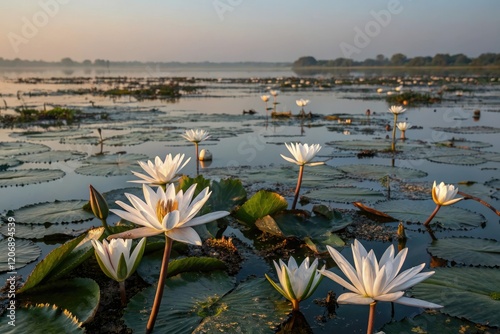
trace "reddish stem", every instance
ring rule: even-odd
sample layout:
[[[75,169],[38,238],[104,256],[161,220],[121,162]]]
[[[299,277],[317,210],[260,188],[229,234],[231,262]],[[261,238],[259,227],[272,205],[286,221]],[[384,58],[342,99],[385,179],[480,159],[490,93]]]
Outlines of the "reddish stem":
[[[304,165],[300,165],[299,170],[299,175],[295,192],[294,200],[292,205],[292,209],[293,211],[296,207],[296,204],[298,199],[303,175]]]

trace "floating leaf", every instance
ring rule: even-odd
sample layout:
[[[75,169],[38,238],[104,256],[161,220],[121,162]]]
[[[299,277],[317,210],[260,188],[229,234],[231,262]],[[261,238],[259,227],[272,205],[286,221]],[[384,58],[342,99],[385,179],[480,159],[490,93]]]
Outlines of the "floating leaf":
[[[377,191],[365,188],[355,187],[333,187],[331,188],[325,188],[317,189],[307,192],[302,196],[313,202],[333,202],[350,203],[357,200],[362,200],[368,202],[373,202],[381,200],[385,198],[384,194],[379,191]]]
[[[441,156],[427,157],[427,160],[433,162],[449,164],[456,165],[478,165],[487,162],[487,160],[479,156],[465,155],[439,155]]]
[[[432,242],[431,246],[428,247],[428,252],[432,255],[450,261],[471,266],[500,266],[500,243],[494,240],[469,238],[463,237],[454,237],[450,238],[439,239]]]
[[[458,139],[452,138],[451,140],[447,140],[435,143],[436,145],[441,146],[449,147],[453,147],[461,149],[477,149],[489,147],[493,146],[489,143],[477,141],[471,141],[463,139]]]
[[[60,223],[66,223],[81,222],[95,218],[93,214],[83,210],[83,206],[88,202],[85,200],[70,200],[68,201],[58,201],[35,204],[22,207],[14,211],[14,215],[17,223],[30,224],[44,224],[49,223],[53,224]]]
[[[100,297],[100,292],[99,285],[93,280],[89,278],[80,278],[78,277],[65,280],[60,280],[35,287],[23,295],[23,301],[33,304],[47,303],[55,305],[62,309],[68,310],[82,322],[85,323],[92,319],[99,305]]]
[[[79,235],[85,231],[89,227],[84,227],[79,224],[53,224],[49,226],[42,225],[24,224],[17,224],[16,227],[16,237],[20,238],[29,239],[41,239],[49,236],[53,236],[57,235],[75,237]],[[0,225],[0,233],[8,237],[8,229],[6,225]]]
[[[18,159],[24,162],[41,163],[50,163],[60,161],[77,160],[82,159],[87,156],[85,153],[73,151],[60,151],[52,150],[45,152],[21,156]]]
[[[388,175],[392,177],[392,178],[403,179],[421,178],[427,176],[427,173],[423,171],[408,168],[398,167],[394,167],[379,165],[367,165],[358,164],[354,165],[349,165],[339,166],[338,168],[343,171],[349,176],[359,178],[365,180],[378,180]]]
[[[475,324],[471,322],[442,314],[435,311],[428,311],[411,318],[406,318],[400,321],[394,321],[385,325],[380,329],[385,333],[420,333],[424,334],[429,333],[452,334],[484,334],[493,333],[492,329],[484,328],[482,330]]]
[[[82,235],[76,238],[71,240],[60,246],[52,250],[43,260],[39,262],[27,278],[24,284],[16,293],[21,293],[26,291],[34,287],[44,280],[48,274],[62,262],[69,254],[86,236],[86,234],[82,234]]]
[[[30,169],[28,170],[14,170],[0,171],[0,187],[15,186],[21,186],[51,181],[61,178],[66,174],[62,170],[50,169]]]
[[[375,139],[369,140],[354,140],[334,141],[325,143],[325,145],[332,146],[344,150],[362,151],[369,150],[382,151],[386,151],[390,149],[392,141],[391,140]],[[417,141],[406,140],[406,141],[397,143],[397,150],[406,152],[420,148],[424,148],[428,146],[424,143]]]
[[[382,202],[377,204],[376,209],[385,213],[401,221],[417,222],[424,223],[436,207],[435,203],[431,200],[391,200],[393,201]],[[453,206],[442,206],[430,224],[432,227],[437,225],[446,229],[469,229],[477,227],[486,222],[485,218],[480,214],[475,213]]]
[[[17,166],[22,164],[22,161],[19,160],[14,158],[4,157],[0,157],[0,171],[6,170],[6,169]]]
[[[103,144],[113,146],[138,145],[148,141],[174,141],[179,139],[180,135],[181,134],[169,131],[134,131],[129,133],[105,138]]]
[[[34,131],[18,132],[11,134],[11,137],[20,137],[20,136],[35,140],[58,140],[64,141],[64,138],[84,135],[92,133],[92,130],[88,129],[78,128],[72,128],[68,129],[57,130],[45,131]]]
[[[0,319],[0,332],[4,334],[33,333],[63,333],[68,334],[85,333],[84,329],[81,327],[81,323],[72,315],[68,312],[62,311],[55,306],[45,305],[39,305],[26,308],[16,308],[14,327],[7,322],[12,321],[6,316],[2,316]]]
[[[500,133],[500,128],[497,128],[489,126],[467,126],[463,127],[433,127],[432,129],[436,131],[449,132],[453,133],[468,134],[487,134]]]
[[[142,187],[129,187],[125,188],[116,189],[106,192],[102,193],[102,194],[106,201],[108,205],[109,209],[123,209],[117,205],[115,201],[120,201],[128,203],[128,199],[126,198],[125,193],[132,194],[141,198],[144,196]]]
[[[286,209],[288,205],[286,199],[277,193],[263,190],[261,190],[253,196],[240,207],[236,213],[236,218],[248,224],[252,224],[258,219],[263,217],[267,215],[271,215],[282,210]]]
[[[146,160],[147,156],[140,154],[112,154],[110,155],[103,155],[93,156],[83,161],[86,165],[76,168],[75,172],[80,174],[94,176],[110,176],[127,175],[131,174],[131,170],[141,170],[137,162],[141,160]]]
[[[32,143],[22,142],[0,142],[0,156],[6,157],[13,156],[17,156],[38,153],[47,151],[51,148],[45,145]]]
[[[38,258],[41,253],[41,249],[37,245],[30,241],[21,239],[18,239],[17,230],[16,233],[16,238],[15,242],[9,241],[8,238],[0,240],[0,272],[9,271],[15,271],[15,269],[21,268],[29,263],[34,261]],[[11,252],[15,255],[13,256],[8,255],[10,251],[9,247],[12,247],[12,243],[16,249]],[[9,258],[15,258],[14,262],[9,261]]]
[[[463,268],[435,268],[435,274],[412,288],[412,293],[415,297],[444,306],[445,307],[439,310],[443,313],[460,318],[464,318],[473,322],[495,327],[500,327],[500,304],[499,300],[500,292],[500,270],[488,268]]]

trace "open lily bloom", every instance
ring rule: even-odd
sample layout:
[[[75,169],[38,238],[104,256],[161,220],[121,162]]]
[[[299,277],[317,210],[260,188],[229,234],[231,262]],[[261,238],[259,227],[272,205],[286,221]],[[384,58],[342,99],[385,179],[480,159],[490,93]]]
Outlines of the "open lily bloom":
[[[337,300],[338,303],[351,304],[358,304],[369,305],[377,301],[385,301],[398,303],[406,305],[427,308],[439,308],[443,306],[413,298],[404,297],[404,291],[429,277],[435,273],[433,271],[422,273],[421,272],[425,265],[424,263],[399,273],[406,257],[408,250],[406,247],[396,255],[393,245],[389,246],[379,261],[378,261],[372,249],[369,254],[359,241],[355,240],[352,249],[355,268],[336,250],[332,246],[327,246],[329,253],[337,264],[339,268],[351,282],[348,282],[333,272],[324,270],[320,270],[321,273],[347,289],[351,291],[340,295]]]
[[[296,100],[296,102],[297,106],[302,107],[306,106],[310,101],[309,100],[299,99],[301,100]]]
[[[397,126],[400,131],[405,131],[412,126],[411,125],[409,122],[399,122],[398,121]]]
[[[270,94],[274,97],[276,97],[279,93],[279,91],[275,90],[270,90]]]
[[[391,106],[389,109],[390,112],[397,115],[402,113],[407,110],[405,109],[401,106]]]
[[[183,162],[184,158],[184,154],[178,154],[174,157],[170,154],[168,154],[163,162],[157,155],[154,162],[148,160],[147,163],[141,161],[137,162],[148,175],[133,171],[132,173],[143,180],[138,180],[130,181],[128,182],[143,183],[154,185],[165,185],[174,181],[179,172],[190,160],[190,158]]]
[[[172,239],[189,244],[201,245],[201,240],[198,234],[193,228],[194,226],[207,223],[229,215],[228,211],[219,211],[195,217],[209,198],[211,194],[208,187],[201,191],[198,196],[192,199],[197,184],[193,184],[185,193],[181,190],[176,193],[174,184],[170,184],[165,191],[159,186],[156,192],[147,185],[143,185],[143,190],[145,201],[143,201],[133,194],[125,194],[132,206],[126,204],[120,201],[115,202],[125,210],[110,210],[122,218],[134,223],[143,226],[117,234],[109,236],[108,238],[124,238],[131,239],[151,236],[159,234],[164,234]]]
[[[191,129],[184,132],[186,133],[182,135],[185,139],[189,141],[194,143],[198,143],[207,139],[211,137],[210,136],[208,132],[204,130],[200,129],[196,129],[196,130]]]
[[[102,243],[97,240],[91,240],[93,245],[98,263],[105,275],[116,281],[121,282],[125,280],[134,273],[142,258],[144,251],[146,238],[143,238],[137,245],[131,255],[132,240],[114,239],[109,242],[104,239]]]
[[[298,303],[312,295],[322,279],[322,275],[317,271],[318,261],[316,258],[310,266],[309,258],[305,258],[299,268],[295,259],[291,255],[287,266],[280,258],[279,265],[273,260],[279,281],[279,285],[272,280],[267,274],[265,275],[268,280],[278,292],[279,292],[294,305],[294,309],[298,310]],[[321,269],[324,270],[325,266]]]
[[[287,157],[282,154],[281,155],[282,158],[290,162],[301,166],[305,165],[312,166],[321,165],[325,162],[316,162],[310,163],[310,162],[321,148],[320,144],[312,144],[312,145],[297,143],[285,143],[287,148],[293,156],[293,158]]]
[[[455,188],[454,185],[447,185],[443,182],[436,186],[436,181],[434,181],[432,189],[432,197],[434,201],[437,205],[444,206],[451,205],[463,199],[464,198],[455,198],[458,192],[458,188]]]
[[[263,102],[268,102],[270,98],[270,96],[268,95],[262,95],[261,98]]]

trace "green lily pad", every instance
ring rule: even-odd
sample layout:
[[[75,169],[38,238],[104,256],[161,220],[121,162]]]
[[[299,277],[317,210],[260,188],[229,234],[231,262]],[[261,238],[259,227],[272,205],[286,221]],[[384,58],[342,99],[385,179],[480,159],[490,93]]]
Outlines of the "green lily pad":
[[[6,169],[17,166],[22,164],[22,161],[19,160],[14,158],[4,157],[0,157],[0,171],[6,170]]]
[[[500,153],[492,152],[481,152],[481,157],[489,161],[496,162],[500,162]]]
[[[46,226],[41,224],[37,225],[29,224],[17,224],[16,227],[16,238],[33,239],[42,239],[49,236],[53,236],[57,235],[75,237],[85,231],[89,227],[82,227],[81,224],[53,224]],[[4,236],[8,236],[8,229],[6,225],[0,225],[0,233],[4,235]]]
[[[49,223],[53,224],[60,223],[66,223],[81,222],[95,218],[93,214],[83,210],[83,206],[88,202],[84,200],[70,200],[68,201],[58,201],[35,204],[22,207],[14,211],[14,215],[17,223],[22,224],[44,224]]]
[[[44,305],[39,305],[26,308],[17,308],[15,315],[15,327],[9,324],[10,319],[6,316],[2,316],[0,319],[0,332],[7,334],[30,333],[65,333],[70,334],[85,333],[85,332],[77,318],[68,312],[60,310],[56,306]]]
[[[116,201],[121,201],[127,203],[128,199],[126,198],[125,193],[132,194],[140,198],[144,196],[142,187],[129,187],[125,188],[116,189],[103,193],[102,194],[106,201],[108,205],[109,209],[118,209],[122,210],[123,208],[119,207],[116,203]]]
[[[376,209],[389,215],[400,221],[419,222],[424,223],[436,207],[435,203],[431,200],[393,200],[384,202],[377,203]],[[456,230],[461,229],[470,229],[481,226],[486,221],[483,215],[471,212],[467,210],[453,206],[442,206],[430,224],[433,227],[437,226],[446,229]]]
[[[381,165],[367,165],[357,164],[355,165],[349,165],[339,166],[338,168],[346,173],[349,177],[353,177],[358,178],[365,180],[379,180],[384,177],[388,175],[393,178],[402,179],[406,179],[421,178],[427,176],[426,172],[414,169],[399,167],[393,167]]]
[[[14,170],[0,171],[0,187],[17,186],[24,186],[29,184],[33,184],[52,181],[62,178],[66,174],[62,170],[52,169],[29,169],[27,170]]]
[[[456,165],[478,165],[487,162],[487,160],[479,156],[467,155],[439,155],[441,156],[427,157],[426,159],[433,162]]]
[[[428,247],[428,252],[432,255],[450,261],[471,266],[500,266],[500,243],[494,240],[469,238],[465,237],[454,237],[450,238],[439,239],[432,242],[431,246]]]
[[[7,239],[0,240],[0,272],[9,271],[15,271],[15,269],[21,268],[31,262],[35,261],[39,257],[41,253],[41,249],[37,245],[30,241],[22,239],[18,239],[17,232],[15,242],[12,242]],[[15,262],[8,262],[9,257],[8,255],[11,250],[12,246],[16,248],[13,252],[15,255]]]
[[[500,271],[496,268],[474,268],[464,267],[462,268],[435,268],[435,274],[429,278],[413,287],[411,292],[415,297],[444,306],[440,311],[451,316],[462,318],[469,320],[476,323],[494,327],[500,327],[500,304],[499,300],[500,292]]]
[[[492,329],[479,327],[475,324],[469,321],[460,319],[442,314],[435,311],[428,311],[411,318],[406,318],[400,321],[391,322],[383,326],[381,330],[386,333],[418,333],[425,334],[429,333],[452,334],[484,334],[493,333]]]
[[[134,131],[129,133],[110,137],[104,139],[104,144],[112,146],[127,146],[138,145],[148,141],[174,141],[179,139],[180,134],[175,132],[167,131]]]
[[[245,200],[247,195],[246,191],[243,187],[241,181],[237,179],[223,179],[218,182],[216,181],[211,181],[210,189],[212,193],[208,201],[209,207],[210,205],[212,211],[231,211],[238,205],[242,204]]]
[[[263,217],[267,215],[271,215],[287,208],[288,206],[286,199],[277,193],[263,190],[258,192],[242,205],[236,212],[236,218],[243,222],[247,224],[252,224],[258,219]]]
[[[146,160],[148,156],[141,154],[113,154],[109,155],[103,155],[93,156],[83,161],[86,165],[76,168],[75,172],[79,174],[94,176],[112,176],[127,175],[131,174],[131,170],[141,171],[141,169],[137,162],[141,160]]]
[[[493,127],[489,126],[467,126],[463,127],[433,127],[432,129],[436,131],[449,132],[453,133],[468,134],[489,134],[500,133],[500,128]]]
[[[92,320],[99,305],[100,297],[100,292],[99,285],[93,280],[89,278],[80,278],[78,277],[65,280],[60,280],[35,287],[27,293],[23,294],[23,301],[33,304],[40,304],[46,303],[55,305],[62,309],[68,310],[82,322],[85,323]]]
[[[85,153],[73,151],[60,151],[52,150],[50,151],[27,155],[18,157],[18,159],[24,162],[41,163],[50,163],[59,161],[78,160],[82,159],[87,156]]]
[[[39,262],[27,278],[24,285],[16,292],[20,294],[36,286],[46,278],[49,273],[61,263],[71,252],[86,236],[86,234],[82,234],[82,235],[65,243],[62,245],[52,250],[43,260]]]
[[[55,130],[47,131],[33,131],[17,132],[12,134],[11,137],[25,137],[29,139],[36,140],[57,140],[64,141],[64,137],[71,137],[84,135],[88,134],[93,131],[89,129],[77,128],[72,129]]]
[[[226,264],[222,261],[214,258],[206,257],[189,257],[185,258],[171,259],[168,266],[167,278],[185,272],[203,272],[226,269]],[[163,250],[160,250],[144,255],[137,269],[137,272],[146,283],[153,284],[158,281],[163,255]]]
[[[331,188],[325,188],[317,189],[307,192],[302,196],[308,199],[312,202],[333,202],[350,203],[354,201],[373,202],[385,199],[385,195],[381,192],[365,188],[355,187],[333,187]]]
[[[391,147],[392,141],[389,139],[374,139],[370,140],[354,140],[334,141],[325,143],[325,145],[332,146],[342,150],[362,151],[366,150],[383,151],[388,151]],[[397,151],[402,151],[404,152],[423,148],[428,147],[428,145],[419,141],[406,140],[405,142],[398,141],[396,145]]]
[[[498,190],[500,190],[500,179],[495,179],[491,180],[485,183],[488,186],[494,188]]]
[[[489,147],[493,146],[489,143],[477,141],[471,141],[464,139],[454,139],[450,140],[447,140],[439,142],[434,143],[439,146],[452,147],[463,149],[477,149]]]
[[[13,156],[17,156],[38,153],[47,151],[51,148],[45,145],[32,143],[22,142],[0,142],[0,156],[6,157]]]
[[[156,332],[173,334],[180,333],[208,333],[223,332],[230,333],[247,332],[250,328],[252,333],[274,333],[274,327],[282,321],[290,309],[288,305],[265,279],[250,279],[234,288],[233,280],[221,272],[201,273],[184,273],[168,279],[155,327]],[[152,286],[139,293],[131,299],[124,313],[125,324],[135,332],[141,332],[145,329],[156,288]]]

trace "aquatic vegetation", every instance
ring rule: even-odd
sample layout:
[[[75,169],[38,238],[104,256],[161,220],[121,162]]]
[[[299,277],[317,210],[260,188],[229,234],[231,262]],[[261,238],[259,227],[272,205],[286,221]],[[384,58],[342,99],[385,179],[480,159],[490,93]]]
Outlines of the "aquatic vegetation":
[[[406,91],[408,92],[403,92],[398,94],[388,95],[385,100],[390,104],[417,105],[437,103],[441,101],[441,97],[432,95],[428,93],[423,93],[411,91]]]
[[[389,112],[391,112],[394,116],[393,128],[392,135],[392,141],[391,148],[392,152],[395,152],[395,140],[397,123],[398,115],[407,110],[400,106],[398,106],[394,105],[389,108]]]

